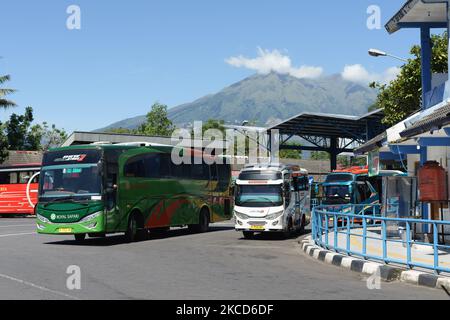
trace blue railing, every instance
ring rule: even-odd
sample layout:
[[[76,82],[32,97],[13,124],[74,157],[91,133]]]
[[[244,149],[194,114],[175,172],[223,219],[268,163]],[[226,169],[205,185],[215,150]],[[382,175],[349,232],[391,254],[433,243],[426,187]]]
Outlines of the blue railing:
[[[450,252],[450,246],[445,244],[445,236],[443,241],[439,242],[439,230],[450,227],[450,221],[425,220],[419,219],[382,217],[379,213],[379,206],[365,206],[363,210],[354,206],[349,212],[348,205],[338,208],[334,206],[318,206],[313,209],[312,216],[312,238],[317,245],[329,250],[345,254],[383,262],[387,264],[392,263],[400,264],[412,269],[416,267],[433,270],[435,273],[450,272],[450,268],[443,266],[440,260],[440,255]],[[430,230],[432,238],[429,242],[414,240],[414,230]],[[430,251],[429,256],[433,256],[432,263],[420,256],[413,250],[413,245],[422,246]],[[360,240],[352,244],[352,240]],[[450,265],[450,261],[444,264]],[[371,245],[370,251],[368,245]]]

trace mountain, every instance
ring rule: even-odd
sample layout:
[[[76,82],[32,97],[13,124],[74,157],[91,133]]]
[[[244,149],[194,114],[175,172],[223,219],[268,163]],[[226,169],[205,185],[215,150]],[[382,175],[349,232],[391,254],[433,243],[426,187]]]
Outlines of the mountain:
[[[375,102],[377,91],[366,86],[344,80],[340,75],[334,75],[313,79],[299,79],[291,76],[274,73],[264,75],[254,75],[230,86],[215,94],[209,95],[192,102],[169,109],[169,117],[177,125],[184,126],[196,120],[206,121],[210,119],[219,119],[229,123],[241,123],[245,120],[255,121],[257,125],[263,126],[284,120],[303,112],[314,112],[353,115],[361,115],[367,112],[368,108]],[[101,130],[116,128],[135,128],[145,121],[145,116],[139,116],[115,123]]]

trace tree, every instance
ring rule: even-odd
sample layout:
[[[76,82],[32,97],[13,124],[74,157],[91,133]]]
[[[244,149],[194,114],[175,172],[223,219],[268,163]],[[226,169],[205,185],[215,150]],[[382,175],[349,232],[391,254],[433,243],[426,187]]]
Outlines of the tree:
[[[373,88],[379,89],[379,93],[375,104],[369,109],[383,109],[385,113],[385,117],[382,122],[390,127],[401,121],[420,109],[422,97],[421,80],[421,50],[420,46],[416,45],[411,48],[410,53],[415,57],[408,60],[406,64],[401,67],[401,71],[397,78],[388,84],[372,83],[369,85]],[[432,35],[431,39],[432,47],[432,57],[431,68],[433,73],[448,73],[448,62],[447,58],[448,54],[448,42],[447,31],[440,35]]]
[[[58,147],[62,145],[67,138],[67,134],[64,129],[58,129],[55,124],[49,126],[47,122],[43,122],[42,125],[36,125],[31,127],[31,131],[30,135],[35,137],[35,139],[39,141],[40,147],[37,149],[41,150],[46,151],[52,148]]]
[[[11,101],[6,99],[6,96],[15,92],[15,90],[14,89],[2,88],[0,86],[0,108],[6,109],[12,107],[16,106],[16,104],[15,103]],[[3,75],[5,76],[0,76],[0,85],[4,84],[5,83],[10,80],[10,76],[8,75]]]
[[[222,120],[209,119],[207,122],[203,123],[202,128],[202,132],[203,134],[208,130],[212,129],[219,130],[223,135],[225,139],[225,129],[224,124],[226,123]]]
[[[167,109],[169,108],[165,105],[159,103],[155,103],[151,108],[151,110],[146,116],[146,122],[138,129],[138,133],[145,135],[152,136],[162,136],[167,137],[171,136],[175,128],[174,124],[172,122],[168,117]]]
[[[23,115],[12,114],[9,120],[5,124],[5,128],[8,145],[8,150],[39,150],[40,146],[40,132],[34,128],[34,130],[30,130],[31,124],[33,120],[33,110],[31,107],[27,107]]]
[[[121,134],[136,134],[138,133],[137,130],[135,130],[119,127],[121,128],[114,128],[106,130],[106,133]]]
[[[330,160],[330,154],[328,152],[322,151],[313,151],[311,154],[311,160],[323,161]]]
[[[301,160],[302,158],[302,151],[300,150],[280,150],[279,156],[283,159],[290,159]],[[300,143],[292,142],[287,144],[290,146],[301,146],[301,144]]]
[[[54,125],[49,126],[45,121],[43,124],[32,124],[33,120],[33,110],[31,107],[27,107],[23,115],[12,114],[7,122],[3,123],[0,122],[0,162],[4,161],[8,155],[8,150],[31,151],[36,151],[40,150],[45,151],[51,148],[59,146],[64,142],[67,137],[66,133],[63,129],[59,129]]]

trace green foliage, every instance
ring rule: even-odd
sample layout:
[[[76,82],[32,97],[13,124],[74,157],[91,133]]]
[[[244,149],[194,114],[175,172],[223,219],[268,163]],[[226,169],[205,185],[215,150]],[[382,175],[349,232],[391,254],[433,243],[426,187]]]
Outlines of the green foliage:
[[[151,108],[151,110],[146,116],[146,122],[140,126],[137,133],[150,136],[160,136],[167,137],[171,136],[175,128],[172,122],[168,117],[167,109],[169,108],[165,105],[159,103],[155,103]]]
[[[5,128],[8,145],[9,150],[39,150],[40,146],[40,140],[39,131],[34,128],[31,131],[31,124],[33,120],[33,110],[31,107],[27,107],[24,114],[22,115],[13,114],[10,116],[10,120],[5,123]]]
[[[50,126],[47,122],[44,122],[40,125],[34,125],[31,129],[31,135],[35,137],[36,143],[40,144],[39,150],[47,151],[49,149],[61,146],[67,138],[67,134],[64,129],[58,129],[54,124]]]
[[[414,58],[409,59],[407,63],[401,67],[401,71],[397,78],[388,84],[372,83],[370,87],[379,89],[379,94],[376,102],[372,109],[384,108],[385,116],[383,121],[387,126],[392,126],[401,121],[420,109],[422,92],[421,87],[421,57],[420,46],[416,45],[411,48],[410,52]],[[433,73],[447,73],[448,69],[447,51],[448,43],[447,33],[446,32],[441,35],[432,35],[431,41],[432,45],[432,61],[431,65]]]
[[[290,159],[301,160],[302,158],[302,151],[300,150],[280,150],[280,154],[279,155],[281,159]],[[303,146],[299,143],[291,142],[293,143],[289,143],[286,145],[293,146]]]
[[[10,94],[14,93],[15,91],[14,89],[2,88],[0,86],[0,108],[5,109],[16,106],[16,104],[12,101],[8,100],[6,97]],[[10,80],[10,76],[8,75],[3,75],[5,76],[0,76],[0,85],[4,84],[5,83]]]
[[[105,131],[106,133],[121,134],[137,134],[137,130],[133,130],[125,128],[113,128]]]
[[[27,107],[23,115],[12,114],[7,122],[3,123],[0,122],[0,162],[4,161],[8,155],[8,150],[31,151],[35,151],[40,150],[45,151],[53,147],[61,145],[67,137],[66,131],[56,128],[55,125],[50,126],[46,123],[33,125],[33,110],[31,107]]]
[[[225,139],[225,130],[224,126],[225,122],[222,120],[209,119],[209,120],[203,123],[202,129],[203,135],[207,130],[214,129],[221,131]]]
[[[320,151],[313,151],[311,154],[311,160],[323,161],[330,160],[330,154],[328,152]]]

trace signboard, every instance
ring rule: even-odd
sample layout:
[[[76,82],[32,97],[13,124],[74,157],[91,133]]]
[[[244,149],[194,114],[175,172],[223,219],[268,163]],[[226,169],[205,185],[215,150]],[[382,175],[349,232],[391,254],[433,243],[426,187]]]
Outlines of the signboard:
[[[378,176],[380,171],[380,155],[379,151],[370,151],[368,155],[369,176],[369,177]]]

